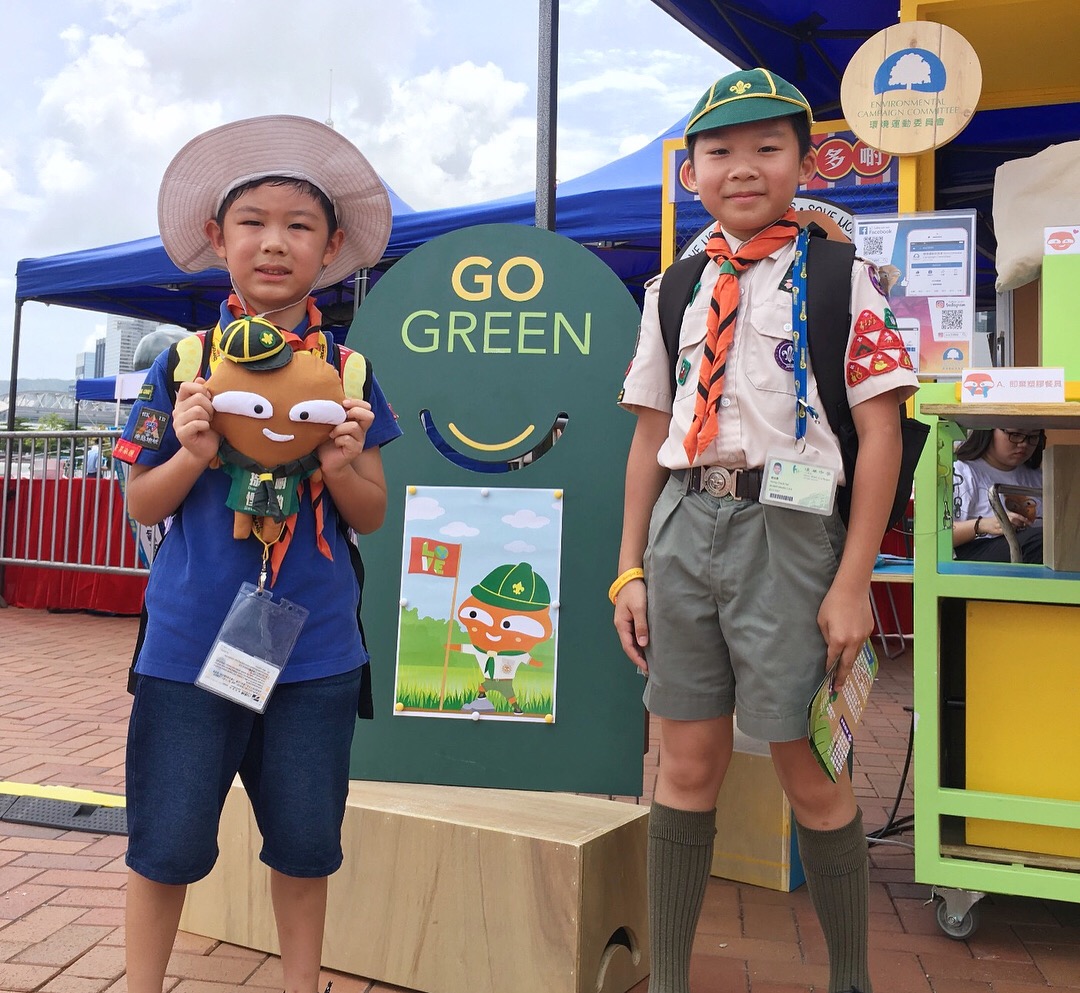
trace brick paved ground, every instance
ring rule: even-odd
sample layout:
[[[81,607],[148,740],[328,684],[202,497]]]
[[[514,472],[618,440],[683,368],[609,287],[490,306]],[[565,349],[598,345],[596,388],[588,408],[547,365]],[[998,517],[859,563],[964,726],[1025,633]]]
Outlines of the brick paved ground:
[[[0,780],[124,792],[123,746],[129,700],[124,690],[125,672],[136,630],[134,619],[0,609]],[[123,975],[124,838],[0,823],[0,993],[120,993],[126,989]],[[982,923],[970,940],[959,942],[943,936],[936,924],[927,886],[913,882],[913,858],[908,848],[885,844],[872,848],[872,965],[877,993],[1044,993],[1048,990],[1080,990],[1080,904],[991,896],[981,901]],[[827,974],[823,942],[804,887],[788,894],[712,879],[696,941],[693,975],[695,993],[786,993],[823,989]],[[884,824],[899,788],[910,718],[903,708],[911,700],[911,656],[885,662],[861,731],[855,778],[868,830]],[[276,958],[194,935],[180,935],[169,969],[168,993],[215,993],[280,989],[280,969]],[[394,989],[371,980],[328,973],[336,993],[370,993]],[[646,800],[656,780],[656,744],[647,758]],[[911,813],[910,781],[897,815]]]

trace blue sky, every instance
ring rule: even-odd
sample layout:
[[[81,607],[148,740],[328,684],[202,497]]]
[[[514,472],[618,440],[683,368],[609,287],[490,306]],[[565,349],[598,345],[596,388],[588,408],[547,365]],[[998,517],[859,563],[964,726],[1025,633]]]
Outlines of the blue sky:
[[[171,156],[190,136],[229,120],[269,113],[292,113],[327,120],[358,145],[399,195],[419,210],[475,202],[532,189],[534,182],[538,11],[534,0],[327,0],[301,6],[293,0],[47,0],[8,0],[4,5],[8,50],[1,66],[7,126],[0,135],[0,366],[5,377],[10,361],[15,266],[19,259],[78,250],[156,234],[156,186]],[[729,64],[646,0],[561,0],[557,178],[570,179],[641,146],[678,119]],[[20,378],[74,376],[74,355],[104,327],[104,316],[28,303],[23,310]]]

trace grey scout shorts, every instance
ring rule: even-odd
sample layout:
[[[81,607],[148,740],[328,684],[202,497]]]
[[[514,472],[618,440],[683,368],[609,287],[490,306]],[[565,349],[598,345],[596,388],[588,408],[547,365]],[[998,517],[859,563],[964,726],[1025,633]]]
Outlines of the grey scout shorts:
[[[825,672],[826,645],[816,622],[817,613],[837,570],[846,532],[838,513],[824,516],[698,492],[685,493],[685,484],[670,478],[653,508],[645,559],[650,643],[645,651],[650,671],[643,702],[651,713],[674,720],[702,720],[735,714],[740,731],[763,741],[786,741],[806,737],[806,705]]]

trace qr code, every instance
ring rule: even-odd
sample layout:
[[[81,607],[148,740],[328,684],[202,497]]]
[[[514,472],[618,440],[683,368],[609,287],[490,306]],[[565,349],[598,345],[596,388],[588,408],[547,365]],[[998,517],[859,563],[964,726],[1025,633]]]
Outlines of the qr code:
[[[869,235],[863,237],[863,249],[862,254],[866,257],[877,257],[881,256],[884,250],[884,237],[881,235]]]
[[[957,331],[963,329],[963,311],[959,309],[943,309],[941,312],[940,326],[942,331]]]

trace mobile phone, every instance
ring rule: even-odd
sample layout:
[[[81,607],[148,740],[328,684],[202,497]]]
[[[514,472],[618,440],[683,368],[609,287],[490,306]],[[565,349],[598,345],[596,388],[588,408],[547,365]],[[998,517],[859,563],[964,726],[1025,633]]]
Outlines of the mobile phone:
[[[906,296],[963,296],[969,293],[969,230],[961,227],[943,228],[919,228],[909,231],[907,237]]]

